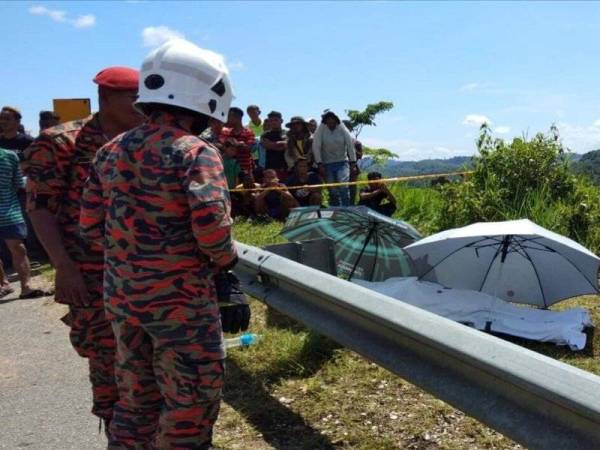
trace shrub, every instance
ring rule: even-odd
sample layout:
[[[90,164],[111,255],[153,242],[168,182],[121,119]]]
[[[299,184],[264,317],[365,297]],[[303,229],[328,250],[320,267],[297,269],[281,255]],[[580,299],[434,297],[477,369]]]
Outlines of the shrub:
[[[439,229],[453,228],[480,221],[496,221],[527,218],[547,228],[575,239],[597,252],[600,248],[600,233],[597,226],[600,215],[600,191],[585,179],[573,174],[569,167],[569,159],[561,144],[556,128],[552,127],[549,134],[538,133],[533,139],[515,138],[510,142],[493,137],[489,128],[483,124],[477,143],[478,154],[475,158],[474,173],[461,183],[453,183],[441,187],[441,208],[437,224]]]

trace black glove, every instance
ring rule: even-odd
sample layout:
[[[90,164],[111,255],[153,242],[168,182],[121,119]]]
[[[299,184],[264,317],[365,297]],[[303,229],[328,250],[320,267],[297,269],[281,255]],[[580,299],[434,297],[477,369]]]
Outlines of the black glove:
[[[239,281],[232,271],[221,271],[215,275],[214,279],[219,303],[223,332],[236,333],[240,331],[245,331],[248,329],[251,313],[249,305],[245,294],[241,291]]]

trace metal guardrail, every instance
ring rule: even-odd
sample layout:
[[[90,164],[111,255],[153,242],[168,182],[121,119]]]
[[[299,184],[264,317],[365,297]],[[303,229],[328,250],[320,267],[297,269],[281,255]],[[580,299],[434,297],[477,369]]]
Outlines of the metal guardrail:
[[[235,269],[245,292],[382,366],[525,446],[532,449],[600,449],[600,377],[436,315],[258,248],[238,243],[240,261]]]

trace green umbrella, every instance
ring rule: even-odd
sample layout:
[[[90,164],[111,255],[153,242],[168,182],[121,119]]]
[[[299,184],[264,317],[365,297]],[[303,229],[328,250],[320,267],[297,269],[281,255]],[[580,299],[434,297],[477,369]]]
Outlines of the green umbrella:
[[[363,206],[321,208],[316,206],[293,209],[289,216],[281,234],[291,241],[299,241],[323,238],[329,238],[335,242],[335,251],[338,274],[370,281],[381,281],[394,276],[414,276],[412,261],[402,248],[421,238],[420,234],[411,226],[405,222],[389,218]]]

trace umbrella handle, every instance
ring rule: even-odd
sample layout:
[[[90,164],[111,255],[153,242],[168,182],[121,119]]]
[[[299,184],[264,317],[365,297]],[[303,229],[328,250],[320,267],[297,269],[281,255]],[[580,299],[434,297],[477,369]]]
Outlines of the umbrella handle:
[[[364,252],[369,241],[377,226],[376,222],[371,228],[365,239],[364,244],[357,258],[350,274],[347,281],[351,281],[353,275]]]

